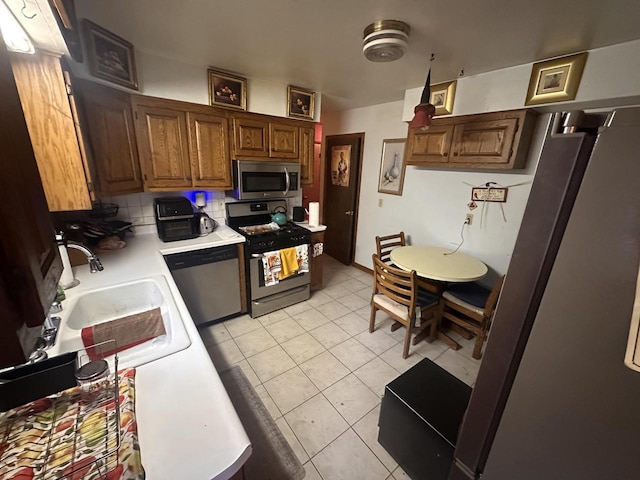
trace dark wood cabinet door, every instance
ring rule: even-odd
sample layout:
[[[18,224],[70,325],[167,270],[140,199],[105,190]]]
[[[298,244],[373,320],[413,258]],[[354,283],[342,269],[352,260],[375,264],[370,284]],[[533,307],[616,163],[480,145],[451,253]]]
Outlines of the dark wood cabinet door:
[[[298,138],[299,132],[299,127],[291,125],[281,124],[274,122],[269,122],[269,157],[281,159],[299,159],[299,142]]]
[[[424,131],[418,128],[410,128],[408,136],[405,156],[407,164],[419,165],[425,163],[436,164],[440,163],[444,164],[449,162],[449,153],[452,142],[453,134],[453,125],[447,125],[439,126],[433,125],[430,128]]]
[[[477,163],[486,164],[504,165],[509,164],[510,158],[513,152],[513,142],[518,122],[518,118],[504,118],[506,119],[471,122],[456,125],[454,129],[452,146],[449,162],[457,164],[468,164],[472,166]]]
[[[130,96],[124,92],[83,80],[74,80],[75,91],[80,94],[81,102],[85,115],[87,127],[85,132],[91,145],[93,164],[97,174],[97,182],[96,187],[99,193],[106,194],[122,194],[142,192],[143,188]]]
[[[53,224],[50,215],[15,82],[4,43],[0,40],[0,89],[3,93],[3,100],[0,104],[0,142],[3,148],[2,174],[0,178],[0,220],[6,228],[0,238],[0,368],[24,362],[29,336],[26,328],[41,325],[56,293],[56,287],[62,271],[62,265],[55,240]]]
[[[305,128],[307,127],[300,127],[300,145],[299,149],[301,172],[301,185],[306,186],[314,185],[314,142],[315,128],[313,127]]]
[[[264,159],[268,158],[269,154],[269,123],[266,121],[241,118],[234,118],[234,153],[236,158],[241,157],[258,157]]]
[[[324,243],[325,231],[321,231],[319,232],[312,232],[311,237],[311,242],[309,254],[310,262],[310,287],[311,291],[319,290],[323,288],[323,266],[324,260],[323,255],[313,256],[315,244]]]
[[[153,105],[152,98],[148,104],[136,97],[134,101],[134,107],[136,114],[136,135],[145,186],[149,189],[175,189],[188,188],[192,186],[192,181],[189,154],[186,112]]]
[[[228,140],[228,119],[223,116],[188,112],[188,119],[191,165],[193,180],[193,186],[205,188],[220,189],[232,189],[232,179]]]

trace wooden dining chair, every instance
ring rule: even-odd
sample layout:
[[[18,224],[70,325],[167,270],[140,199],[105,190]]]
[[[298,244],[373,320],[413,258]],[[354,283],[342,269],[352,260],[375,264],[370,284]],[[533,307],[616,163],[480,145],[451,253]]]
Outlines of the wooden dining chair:
[[[375,236],[376,244],[376,253],[383,263],[388,264],[392,264],[390,258],[390,254],[393,249],[400,246],[405,246],[406,244],[405,236],[404,232],[399,232],[398,234],[394,234],[385,236]]]
[[[435,338],[436,334],[438,315],[441,311],[440,300],[437,296],[418,289],[417,277],[415,271],[408,272],[388,265],[382,261],[378,255],[374,253],[373,257],[374,273],[374,290],[372,298],[369,332],[374,333],[376,312],[380,309],[396,321],[391,326],[392,332],[403,326],[406,330],[403,352],[403,358],[407,358],[412,334],[416,334],[413,340],[414,345],[426,337],[429,343]]]
[[[496,304],[505,278],[503,274],[491,290],[475,282],[451,285],[443,294],[442,319],[448,320],[471,334],[468,338],[476,337],[472,356],[476,359],[481,359],[483,345],[487,338]]]

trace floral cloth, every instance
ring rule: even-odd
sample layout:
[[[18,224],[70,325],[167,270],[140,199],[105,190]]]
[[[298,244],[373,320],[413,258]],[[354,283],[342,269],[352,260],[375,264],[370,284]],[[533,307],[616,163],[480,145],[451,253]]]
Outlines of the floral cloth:
[[[282,251],[278,250],[279,251],[266,252],[262,254],[263,271],[265,286],[269,286],[276,285],[280,280],[285,278],[280,275],[283,263],[282,256]],[[295,247],[296,253],[296,257],[297,269],[295,273],[299,274],[309,272],[309,244],[299,245]],[[290,276],[288,271],[286,277]]]
[[[49,397],[43,398],[0,414],[0,480],[43,480],[47,479],[96,480],[141,480],[146,477],[141,462],[135,413],[135,368],[118,371],[118,403],[114,392],[115,382],[112,376],[98,383],[90,390],[75,387]],[[120,446],[118,447],[117,429],[120,433]]]

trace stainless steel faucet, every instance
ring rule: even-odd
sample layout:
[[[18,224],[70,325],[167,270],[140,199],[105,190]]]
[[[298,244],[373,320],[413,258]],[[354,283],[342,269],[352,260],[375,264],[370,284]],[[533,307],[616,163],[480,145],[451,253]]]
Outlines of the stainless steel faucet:
[[[91,274],[104,269],[99,259],[92,251],[82,244],[71,240],[68,240],[66,244],[67,248],[70,248],[78,250],[85,254],[88,260]]]

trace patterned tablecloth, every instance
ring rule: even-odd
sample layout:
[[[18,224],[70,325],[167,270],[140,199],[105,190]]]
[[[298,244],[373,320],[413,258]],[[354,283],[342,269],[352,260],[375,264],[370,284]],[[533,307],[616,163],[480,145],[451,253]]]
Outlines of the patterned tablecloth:
[[[13,409],[0,415],[0,480],[11,480],[79,479],[138,480],[146,478],[141,461],[135,413],[135,368],[118,371],[118,391],[116,397],[114,375],[95,386],[90,392],[76,387]]]

